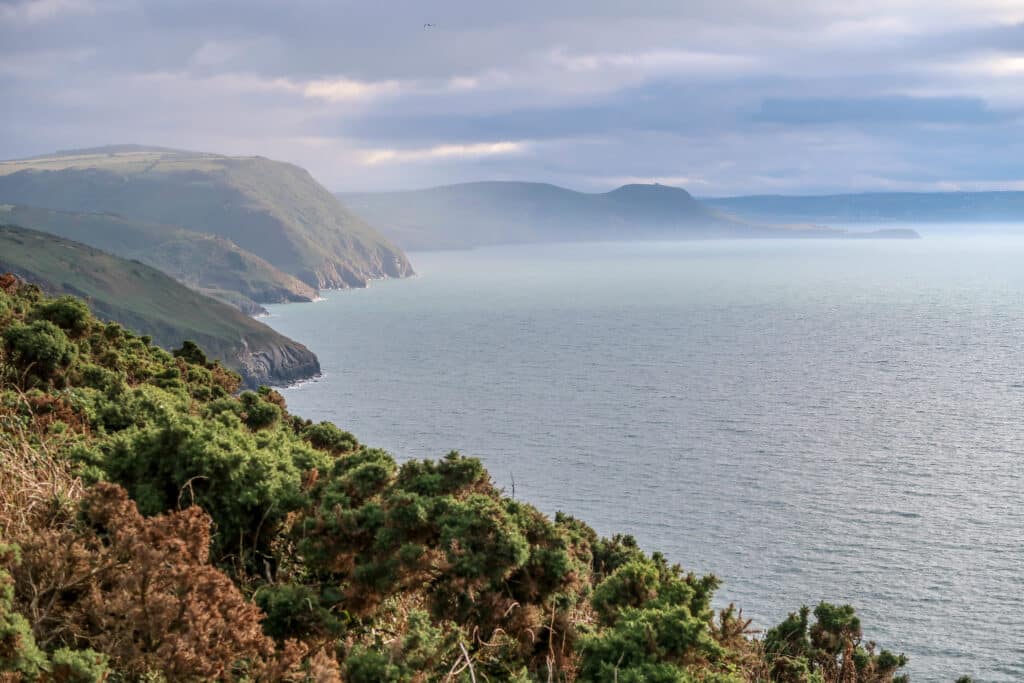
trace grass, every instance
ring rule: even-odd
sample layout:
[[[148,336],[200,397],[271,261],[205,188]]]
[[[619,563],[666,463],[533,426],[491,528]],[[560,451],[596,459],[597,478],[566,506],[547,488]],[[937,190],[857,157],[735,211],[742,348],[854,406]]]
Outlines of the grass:
[[[8,437],[0,440],[0,518],[0,538],[16,536],[45,522],[51,522],[62,510],[66,510],[81,499],[84,489],[81,479],[72,472],[71,462],[58,454],[69,444],[70,433],[51,430],[52,420],[38,414],[31,400],[22,392],[13,390],[7,397],[14,397],[14,403],[0,402],[0,432]]]

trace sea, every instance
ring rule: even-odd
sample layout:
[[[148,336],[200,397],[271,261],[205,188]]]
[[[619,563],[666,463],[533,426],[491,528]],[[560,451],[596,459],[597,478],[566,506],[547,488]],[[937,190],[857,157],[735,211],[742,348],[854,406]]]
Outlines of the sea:
[[[320,302],[272,306],[268,324],[311,348],[321,359],[323,377],[283,390],[291,412],[316,420],[330,420],[400,459],[437,458],[452,450],[480,458],[504,492],[552,514],[560,510],[586,521],[601,534],[627,533],[686,569],[720,576],[717,605],[736,604],[757,628],[768,628],[799,607],[825,601],[856,606],[867,638],[908,657],[912,681],[952,681],[966,673],[977,682],[1024,682],[1024,235],[970,236],[921,226],[922,240],[781,240],[552,244],[410,254],[416,278],[374,282],[369,289],[327,292]]]

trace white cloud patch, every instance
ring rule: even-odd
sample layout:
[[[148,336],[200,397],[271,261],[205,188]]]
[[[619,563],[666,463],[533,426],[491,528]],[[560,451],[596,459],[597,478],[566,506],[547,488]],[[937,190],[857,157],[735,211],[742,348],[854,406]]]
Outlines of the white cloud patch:
[[[527,143],[520,141],[503,141],[497,142],[466,144],[443,144],[427,148],[415,149],[378,149],[367,152],[363,160],[366,165],[374,165],[392,163],[408,163],[438,160],[444,160],[474,158],[519,154],[526,150]]]
[[[683,74],[702,74],[746,71],[756,66],[756,60],[746,56],[729,54],[683,50],[662,49],[645,51],[612,53],[570,54],[563,50],[555,50],[550,57],[552,63],[570,72],[587,72],[615,70],[627,70],[655,75],[672,73]]]
[[[403,84],[398,81],[388,81],[366,82],[342,77],[304,81],[281,77],[268,77],[253,73],[239,72],[226,72],[210,75],[200,75],[185,71],[168,72],[164,71],[140,75],[135,79],[142,82],[173,84],[183,88],[191,87],[236,94],[283,94],[296,96],[304,99],[332,103],[368,101],[385,96],[397,96],[403,93]],[[217,48],[211,51],[220,56],[228,54]]]
[[[917,65],[916,71],[920,76],[920,83],[903,89],[905,94],[924,97],[963,96],[973,96],[982,99],[994,110],[1013,111],[1020,112],[1024,107],[1024,89],[1021,85],[1024,74],[1024,54],[991,50],[982,50],[959,55],[954,59],[944,59]]]
[[[333,102],[374,99],[386,95],[399,95],[402,90],[402,84],[396,80],[391,80],[372,82],[367,82],[344,78],[309,81],[301,86],[301,91],[305,97]]]
[[[447,82],[447,87],[449,91],[456,92],[470,91],[478,89],[480,87],[481,81],[479,77],[452,77]]]
[[[962,74],[975,77],[1002,78],[1018,78],[1024,75],[1024,56],[1011,54],[996,54],[983,55],[970,58],[958,64],[951,65],[951,68]]]

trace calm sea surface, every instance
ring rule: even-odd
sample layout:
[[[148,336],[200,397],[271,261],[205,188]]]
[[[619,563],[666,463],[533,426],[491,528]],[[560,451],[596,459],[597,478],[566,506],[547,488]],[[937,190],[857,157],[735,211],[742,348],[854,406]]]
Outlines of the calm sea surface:
[[[587,521],[601,533],[627,532],[687,568],[723,577],[719,603],[735,602],[761,626],[773,625],[802,604],[826,600],[856,604],[867,634],[886,647],[909,654],[914,681],[948,681],[969,673],[979,682],[1024,680],[1024,237],[968,239],[928,235],[923,241],[816,241],[633,243],[517,247],[411,255],[419,278],[375,283],[366,291],[329,292],[323,302],[272,307],[271,325],[317,352],[325,376],[284,392],[292,411],[310,418],[331,420],[404,459],[441,456],[452,448],[482,458],[498,484],[549,513],[561,509]]]

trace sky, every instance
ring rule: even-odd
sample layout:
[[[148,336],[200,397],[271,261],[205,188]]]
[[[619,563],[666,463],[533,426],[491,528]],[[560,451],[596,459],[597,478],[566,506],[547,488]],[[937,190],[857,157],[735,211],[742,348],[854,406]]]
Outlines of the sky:
[[[279,1],[251,0],[0,0],[0,160],[106,144],[136,143],[237,155],[260,155],[302,165],[332,191],[407,189],[478,180],[540,180],[586,191],[604,191],[632,181],[679,185],[700,196],[888,191],[1024,189],[1024,0],[563,0]]]

